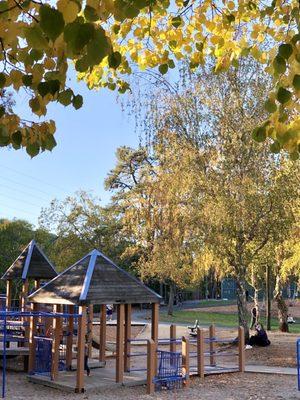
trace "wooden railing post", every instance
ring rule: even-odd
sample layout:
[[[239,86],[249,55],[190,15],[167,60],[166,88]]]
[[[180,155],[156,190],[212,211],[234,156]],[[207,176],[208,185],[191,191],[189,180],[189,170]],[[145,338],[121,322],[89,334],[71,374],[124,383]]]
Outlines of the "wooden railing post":
[[[66,364],[67,370],[70,370],[72,366],[73,348],[73,341],[74,321],[74,317],[71,315],[74,314],[74,305],[70,305],[68,308],[68,311],[70,315],[67,320],[67,332],[68,332],[66,344]]]
[[[29,374],[33,374],[35,369],[36,348],[34,336],[35,336],[37,327],[37,317],[35,316],[31,316],[30,318],[29,333],[29,357],[28,370]],[[37,304],[33,303],[31,305],[31,311],[35,313],[37,306]]]
[[[93,306],[92,304],[88,306],[88,322],[87,326],[88,338],[88,355],[90,359],[92,356],[92,349],[93,331]]]
[[[101,305],[100,324],[100,329],[99,348],[99,361],[104,362],[105,362],[106,346],[106,305],[104,304]]]
[[[182,373],[185,378],[184,383],[185,387],[189,387],[190,381],[190,375],[189,377],[190,371],[190,356],[189,343],[189,339],[185,337],[182,337]]]
[[[84,393],[84,368],[85,346],[86,324],[86,306],[81,306],[77,312],[82,315],[78,319],[78,327],[77,350],[77,359],[76,382],[76,387],[75,391],[78,393]]]
[[[6,309],[8,312],[11,308],[12,294],[12,280],[7,280],[6,283]]]
[[[244,332],[244,328],[240,326],[239,329],[238,333],[239,343],[238,347],[239,351],[238,350],[239,356],[239,370],[240,372],[244,372],[245,368],[245,341]]]
[[[131,304],[126,304],[125,307],[125,332],[124,353],[124,371],[128,372],[129,370],[130,372],[130,360],[131,344],[130,339],[131,341]]]
[[[211,366],[215,366],[216,364],[216,359],[214,354],[215,350],[215,343],[212,339],[216,338],[215,337],[215,326],[213,323],[209,328],[209,337],[210,341],[209,345],[210,357],[210,364]]]
[[[155,360],[155,370],[157,370],[157,358],[158,340],[158,336],[159,316],[159,304],[157,303],[153,303],[152,306],[151,328],[151,338],[154,342],[156,347],[155,348],[154,358]]]
[[[124,370],[124,319],[125,309],[124,304],[119,304],[117,307],[117,328],[116,349],[116,381],[117,383],[121,383],[123,382]]]
[[[61,317],[56,316],[53,320],[53,332],[52,353],[51,374],[51,380],[55,381],[55,379],[56,381],[58,376],[59,362],[59,349],[61,337],[62,319]],[[61,310],[61,306],[55,305],[53,308],[54,313],[59,313]]]
[[[155,384],[154,386],[155,368],[155,359],[156,347],[155,342],[151,339],[147,341],[147,394],[153,394],[154,392]]]
[[[176,352],[176,325],[171,324],[170,327],[170,351],[172,352]]]
[[[201,379],[204,379],[205,361],[204,355],[205,349],[205,341],[204,330],[198,327],[197,330],[197,366],[198,374]]]

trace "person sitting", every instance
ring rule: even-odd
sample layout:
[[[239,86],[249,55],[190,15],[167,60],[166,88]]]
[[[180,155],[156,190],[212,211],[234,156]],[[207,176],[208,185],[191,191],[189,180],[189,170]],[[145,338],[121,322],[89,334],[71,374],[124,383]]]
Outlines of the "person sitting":
[[[268,338],[267,334],[262,325],[258,323],[258,324],[255,325],[256,334],[251,336],[248,344],[252,346],[256,346],[265,347],[270,345],[271,343],[269,339]]]

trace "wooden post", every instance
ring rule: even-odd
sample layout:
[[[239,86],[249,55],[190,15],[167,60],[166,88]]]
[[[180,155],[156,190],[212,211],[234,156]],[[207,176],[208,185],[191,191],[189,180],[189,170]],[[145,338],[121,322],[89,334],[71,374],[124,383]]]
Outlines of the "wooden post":
[[[67,330],[68,334],[66,344],[66,364],[67,370],[71,370],[72,366],[73,350],[73,341],[74,321],[74,317],[69,315],[67,325]],[[69,308],[69,314],[74,314],[74,305],[71,305],[67,308]]]
[[[26,311],[26,302],[28,294],[28,290],[29,286],[27,278],[23,283],[22,285],[21,298],[21,310],[22,312]]]
[[[88,321],[87,325],[88,341],[88,355],[91,359],[92,355],[92,348],[93,330],[93,305],[89,305],[88,308]]]
[[[102,305],[101,306],[100,325],[100,329],[99,348],[99,361],[104,362],[105,362],[106,338],[106,305],[104,304]]]
[[[190,371],[190,364],[189,345],[189,339],[185,337],[182,337],[182,373],[184,377],[185,375],[185,379],[184,381],[185,387],[189,387],[190,381],[189,373]]]
[[[240,372],[244,372],[245,368],[245,343],[244,328],[240,326],[239,329],[238,333],[239,341],[239,356],[238,354],[239,360],[239,370]]]
[[[152,311],[151,330],[151,338],[155,343],[157,347],[158,339],[158,332],[159,314],[159,304],[157,303],[153,303],[152,306]]]
[[[38,290],[40,287],[40,279],[35,279],[34,282],[34,286],[35,290]]]
[[[30,317],[29,336],[29,355],[28,370],[29,374],[33,374],[34,373],[35,365],[35,360],[36,350],[35,341],[34,337],[36,333],[37,318],[36,316],[32,316]],[[31,305],[31,311],[35,312],[37,308],[37,304],[33,303]]]
[[[198,327],[197,330],[197,364],[198,376],[202,379],[204,379],[205,363],[205,359],[204,355],[205,349],[205,341],[204,330]]]
[[[131,337],[131,304],[126,304],[125,307],[125,334],[124,353],[125,353],[124,360],[124,371],[129,372],[130,370],[130,359],[131,345],[130,341]]]
[[[53,320],[53,333],[52,352],[51,373],[51,380],[53,381],[57,380],[58,375],[59,361],[59,349],[61,337],[62,329],[62,321],[61,317],[54,317]],[[58,313],[61,312],[61,306],[57,305],[54,305],[53,310],[54,313]]]
[[[119,304],[117,307],[117,328],[116,349],[116,382],[118,383],[122,383],[123,381],[124,369],[124,317],[125,309],[124,304]]]
[[[151,339],[147,341],[147,394],[153,394],[154,392],[154,380],[153,382],[155,375],[155,359],[156,347],[155,342]]]
[[[24,282],[23,280],[21,295],[21,311],[24,312],[26,311],[26,305],[29,288],[29,283],[27,279]],[[29,318],[27,317],[22,317],[21,319],[22,323],[26,326],[22,329],[24,329],[24,334],[25,342],[28,342],[29,340]],[[38,311],[38,307],[37,304],[35,307],[35,311]],[[24,342],[21,342],[20,345],[21,346],[23,347],[24,346]]]
[[[209,328],[209,337],[210,341],[209,345],[210,357],[210,364],[211,366],[215,366],[216,365],[216,361],[214,353],[215,351],[215,342],[211,340],[215,338],[215,326],[213,323]]]
[[[270,265],[267,265],[266,268],[266,328],[267,330],[271,330],[271,302],[270,283]]]
[[[7,280],[6,283],[6,309],[8,312],[11,308],[12,294],[12,280]]]
[[[170,326],[170,352],[176,352],[176,325],[172,324]]]
[[[77,360],[76,381],[76,386],[75,393],[84,393],[84,368],[85,346],[86,324],[86,306],[80,306],[79,309],[79,314],[81,314],[81,317],[78,317],[78,330],[77,353]]]

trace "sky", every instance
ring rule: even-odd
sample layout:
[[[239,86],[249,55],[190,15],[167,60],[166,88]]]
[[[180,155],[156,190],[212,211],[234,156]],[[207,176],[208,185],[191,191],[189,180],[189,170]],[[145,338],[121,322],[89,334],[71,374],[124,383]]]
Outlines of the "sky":
[[[42,207],[47,207],[54,198],[62,199],[80,189],[86,190],[101,198],[103,205],[109,203],[110,193],[104,190],[104,180],[108,173],[115,165],[115,153],[117,148],[122,145],[134,146],[138,145],[138,136],[134,129],[134,121],[130,120],[116,100],[116,93],[104,89],[97,91],[89,91],[83,82],[79,83],[72,79],[72,86],[74,93],[84,96],[84,105],[80,110],[76,110],[71,106],[65,107],[56,103],[50,106],[46,117],[56,120],[57,130],[55,134],[57,145],[52,152],[45,152],[32,159],[28,156],[25,150],[15,150],[0,148],[0,218],[18,218],[25,219],[36,225]],[[32,115],[28,114],[25,95],[18,94],[16,110],[24,117],[33,119]]]

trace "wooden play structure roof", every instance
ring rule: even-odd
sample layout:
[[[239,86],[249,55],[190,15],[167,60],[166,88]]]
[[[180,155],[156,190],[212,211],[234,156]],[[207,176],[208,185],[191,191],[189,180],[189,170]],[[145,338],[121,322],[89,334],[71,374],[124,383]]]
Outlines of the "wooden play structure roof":
[[[52,279],[58,275],[52,263],[48,259],[44,253],[33,239],[22,252],[14,262],[7,270],[4,274],[1,279],[3,280],[22,279],[24,280],[29,279],[43,279],[48,280]]]
[[[28,297],[29,301],[35,303],[84,305],[87,304],[114,304],[151,303],[160,303],[161,297],[137,279],[119,267],[107,257],[97,250],[93,250],[73,265],[64,271],[41,288]]]

